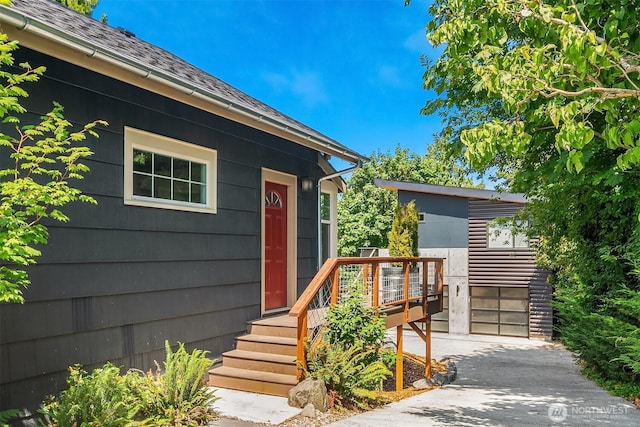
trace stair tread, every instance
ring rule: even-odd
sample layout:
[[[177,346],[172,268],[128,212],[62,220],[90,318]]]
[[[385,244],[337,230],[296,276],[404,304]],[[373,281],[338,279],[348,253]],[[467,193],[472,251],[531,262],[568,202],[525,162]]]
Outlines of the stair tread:
[[[297,339],[295,338],[274,336],[263,335],[253,334],[248,334],[236,338],[240,341],[247,341],[267,343],[287,345],[297,345]]]
[[[296,360],[296,356],[292,356],[270,353],[258,352],[252,351],[235,349],[227,352],[223,353],[223,357],[232,357],[252,360],[273,362],[287,364],[295,364]]]
[[[287,315],[282,316],[278,316],[270,317],[263,318],[249,322],[252,324],[267,326],[271,326],[293,328],[297,328],[297,318]]]
[[[295,375],[280,374],[276,373],[265,372],[222,366],[209,370],[209,375],[217,375],[227,377],[244,379],[265,382],[283,384],[292,386],[297,384],[297,380]]]

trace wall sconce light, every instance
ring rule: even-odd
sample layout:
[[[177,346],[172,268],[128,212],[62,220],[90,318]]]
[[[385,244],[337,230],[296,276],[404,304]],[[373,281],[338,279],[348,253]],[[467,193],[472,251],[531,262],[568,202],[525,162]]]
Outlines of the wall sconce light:
[[[303,178],[302,177],[301,182],[302,191],[307,192],[309,192],[313,190],[314,188],[314,181],[310,178]]]

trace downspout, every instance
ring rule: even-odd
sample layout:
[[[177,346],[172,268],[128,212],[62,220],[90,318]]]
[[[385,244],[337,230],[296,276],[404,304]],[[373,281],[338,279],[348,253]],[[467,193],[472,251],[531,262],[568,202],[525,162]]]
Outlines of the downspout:
[[[354,171],[362,167],[362,160],[358,159],[355,165],[347,169],[333,173],[329,175],[319,178],[317,184],[317,211],[318,215],[317,230],[317,246],[318,250],[317,265],[317,271],[319,270],[322,264],[322,224],[321,211],[322,207],[321,202],[321,184],[323,181],[332,179]]]

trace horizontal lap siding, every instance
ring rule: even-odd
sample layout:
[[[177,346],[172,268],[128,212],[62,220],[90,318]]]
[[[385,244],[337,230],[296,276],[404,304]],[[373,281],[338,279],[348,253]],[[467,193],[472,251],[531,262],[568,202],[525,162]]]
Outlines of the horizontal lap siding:
[[[529,249],[487,249],[487,222],[497,217],[510,217],[516,214],[521,208],[520,204],[486,200],[469,200],[469,286],[494,286],[529,287],[529,335],[534,336],[541,336],[550,337],[552,333],[551,289],[546,281],[546,272],[535,264],[535,256],[533,251]]]
[[[469,282],[470,286],[527,286],[536,268],[532,251],[525,249],[487,249],[487,222],[498,217],[512,217],[523,205],[512,203],[497,202],[482,200],[470,200],[469,205]]]
[[[214,358],[233,347],[235,337],[245,331],[247,321],[260,316],[261,286],[261,188],[262,166],[298,176],[318,177],[317,152],[104,77],[71,66],[21,48],[19,60],[48,67],[44,79],[28,88],[31,96],[26,102],[31,113],[22,122],[30,123],[48,110],[53,99],[65,106],[65,116],[76,125],[98,118],[109,121],[109,128],[99,130],[99,140],[86,140],[95,154],[86,162],[92,171],[78,185],[98,201],[98,205],[74,203],[63,209],[71,219],[69,223],[49,223],[50,239],[36,265],[28,269],[32,285],[25,291],[25,305],[0,305],[0,410],[12,407],[33,407],[47,395],[64,389],[67,366],[79,363],[90,369],[111,361],[118,366],[153,369],[155,360],[164,360],[164,340],[185,342],[187,348],[207,349]],[[218,150],[217,193],[218,211],[216,215],[123,205],[123,156],[124,126],[129,126]],[[314,274],[316,255],[315,192],[298,193],[299,288],[305,287]]]
[[[551,304],[553,294],[551,286],[547,282],[547,272],[539,268],[534,275],[530,285],[529,296],[530,300],[529,305],[529,315],[530,321],[529,330],[531,336],[541,336],[549,338],[553,335],[553,312]]]

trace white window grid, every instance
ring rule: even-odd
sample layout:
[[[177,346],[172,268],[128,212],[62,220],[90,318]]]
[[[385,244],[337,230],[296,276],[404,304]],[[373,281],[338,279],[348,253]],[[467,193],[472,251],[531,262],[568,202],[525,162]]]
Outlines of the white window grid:
[[[147,149],[142,149],[134,148],[134,159],[137,151],[139,153],[146,153],[151,155],[151,172],[136,171],[134,167],[133,175],[144,176],[151,178],[151,196],[147,196],[134,193],[134,197],[149,197],[153,199],[167,200],[207,205],[207,186],[206,179],[208,171],[206,164],[175,156],[158,153]],[[165,175],[157,174],[155,170],[156,156],[162,156],[170,159],[171,167],[171,175]],[[165,179],[170,181],[170,194],[169,198],[165,198],[156,196],[155,178]],[[174,160],[188,162],[189,166],[189,176],[187,179],[174,177]],[[177,200],[175,193],[175,183],[183,183],[189,185],[189,200]],[[194,180],[192,176],[192,165],[200,166],[203,170],[201,180]],[[201,200],[197,201],[192,200],[193,193],[191,189],[192,184],[198,185],[202,194]]]

